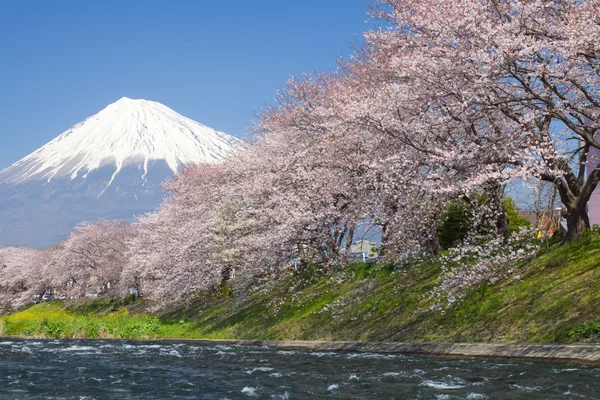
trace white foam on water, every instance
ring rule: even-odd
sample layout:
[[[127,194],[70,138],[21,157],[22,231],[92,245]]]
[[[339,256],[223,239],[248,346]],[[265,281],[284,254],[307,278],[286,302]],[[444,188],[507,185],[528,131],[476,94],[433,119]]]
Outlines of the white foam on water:
[[[295,355],[300,353],[299,351],[289,350],[281,350],[276,352],[278,353],[276,354],[283,355]]]
[[[331,384],[327,389],[327,391],[331,391],[339,389],[339,384]]]
[[[6,341],[2,341],[4,342],[0,342],[0,345],[11,345],[15,342]]]
[[[427,379],[422,382],[419,386],[426,386],[434,389],[447,390],[451,390],[462,389],[467,385],[463,385],[456,383],[451,383],[439,381],[434,381]]]
[[[280,373],[274,372],[276,373],[272,373],[268,375],[275,378],[278,378],[284,376]]]
[[[182,356],[178,351],[173,349],[174,350],[166,351],[162,351],[161,349],[161,354],[164,354],[174,356],[179,358],[183,357]]]
[[[570,395],[572,394],[571,389],[572,389],[572,385],[570,385],[569,384],[568,389],[567,391],[562,394],[564,395]]]
[[[382,374],[382,376],[387,377],[406,377],[408,374],[404,372],[386,372]]]
[[[489,383],[489,378],[486,377],[482,377],[482,380],[477,382],[472,382],[470,383],[474,386],[481,386],[486,384]]]
[[[578,371],[581,369],[577,368],[565,368],[563,369],[555,368],[550,371],[553,373],[558,374],[564,372],[571,372]]]
[[[283,394],[279,395],[272,395],[271,398],[276,398],[284,400],[286,400],[290,399],[291,394],[287,391],[286,390]]]
[[[310,352],[307,354],[318,357],[335,357],[339,356],[339,354],[334,352]]]
[[[356,374],[352,373],[349,377],[349,380],[358,380],[360,379]]]
[[[488,369],[496,369],[500,368],[509,367],[515,366],[515,364],[505,363],[496,363],[489,366]]]
[[[114,388],[110,390],[113,392],[117,392],[126,393],[130,392],[130,390],[125,388]]]
[[[162,345],[154,344],[152,345],[140,345],[134,346],[138,348],[149,349],[160,349],[164,346]]]
[[[20,347],[15,345],[11,348],[12,353],[13,352],[22,352],[24,353],[33,354],[32,350],[29,347],[25,346]]]
[[[258,371],[265,372],[273,371],[275,369],[268,367],[256,367],[258,368],[253,368],[255,369],[244,371],[248,374],[253,374],[253,373]]]
[[[58,348],[50,348],[44,347],[46,348],[42,348],[38,351],[42,352],[51,353],[57,353],[61,350]]]
[[[587,396],[576,393],[572,391],[573,387],[573,385],[568,385],[568,390],[562,394],[564,395],[571,396],[571,397],[586,398]]]
[[[466,398],[466,399],[471,400],[488,399],[488,396],[478,393],[469,393]]]
[[[251,397],[256,397],[258,396],[257,391],[257,389],[253,387],[244,387],[241,391],[241,393]]]
[[[515,389],[520,391],[529,392],[538,391],[542,390],[542,387],[540,386],[524,386],[516,384],[512,384],[508,386],[512,389]]]
[[[368,353],[356,353],[348,354],[347,357],[349,359],[359,358],[360,359],[392,359],[400,357],[396,355],[385,354],[371,353],[366,352]]]
[[[62,349],[60,350],[64,352],[79,351],[98,351],[98,348],[89,346],[82,346],[75,345],[71,346]]]
[[[121,347],[120,348],[128,350],[132,350],[133,349],[137,350],[144,349],[142,350],[151,349],[163,349],[166,351],[168,347],[166,346],[157,344],[149,345],[133,344],[135,345],[129,344],[123,344],[119,346]],[[108,345],[104,345],[100,347],[116,347],[118,346]]]
[[[24,353],[33,354],[33,353],[30,347],[26,346],[23,344],[15,344],[11,347],[11,351],[14,352],[20,352]]]

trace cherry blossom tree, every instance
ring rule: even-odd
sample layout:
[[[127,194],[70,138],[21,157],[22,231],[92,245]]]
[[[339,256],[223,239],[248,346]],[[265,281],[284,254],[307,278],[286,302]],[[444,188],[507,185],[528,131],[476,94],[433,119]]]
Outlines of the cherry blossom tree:
[[[437,123],[428,119],[425,128],[431,132],[413,135],[418,124],[410,119],[407,140],[429,152],[447,151],[456,162],[478,161],[483,166],[490,161],[495,164],[504,158],[507,166],[501,173],[525,177],[527,172],[555,184],[567,212],[568,238],[573,237],[589,224],[585,207],[599,179],[600,170],[591,171],[587,180],[585,171],[588,149],[599,145],[594,135],[599,126],[598,42],[600,31],[599,19],[600,3],[596,1],[574,1],[528,0],[516,1],[470,0],[458,3],[442,1],[387,0],[378,2],[374,10],[374,15],[385,20],[391,28],[366,33],[367,47],[364,59],[371,71],[381,71],[386,95],[397,89],[402,94],[389,97],[414,99],[419,122],[432,110]],[[423,138],[438,138],[439,126],[452,128],[439,144],[436,139],[423,147]],[[465,182],[481,180],[487,174],[502,176],[483,167],[480,173]],[[566,150],[560,137],[577,139],[578,144]],[[456,131],[473,134],[456,138]],[[440,115],[448,116],[445,122],[439,119]],[[577,163],[569,162],[577,156]]]
[[[8,247],[4,248],[0,248],[0,303],[16,306],[23,304],[32,296],[39,296],[45,289],[49,288],[49,276],[47,272],[47,268],[52,258],[53,249],[38,250],[19,247]]]
[[[138,234],[129,240],[128,245],[129,260],[122,274],[122,284],[137,287],[144,295],[161,303],[176,301],[188,294],[221,281],[231,265],[216,256],[214,230],[214,221],[220,202],[220,191],[228,184],[221,166],[202,165],[194,168],[189,168],[166,184],[165,188],[171,192],[170,198],[163,203],[156,212],[139,217],[133,225]]]
[[[79,297],[83,296],[89,291],[111,294],[118,290],[121,272],[127,262],[127,242],[135,233],[135,229],[125,222],[108,220],[95,223],[83,223],[75,227],[68,237],[56,250],[52,266],[49,270],[53,285],[60,288],[68,288],[69,296]]]
[[[315,231],[328,234],[338,232],[335,228],[341,225],[339,232],[348,231],[346,237],[328,242],[338,243],[338,247],[328,246],[337,252],[342,241],[349,245],[352,240],[350,233],[358,221],[371,220],[382,228],[384,247],[397,254],[399,250],[423,245],[435,230],[433,217],[439,205],[432,191],[428,190],[423,179],[431,171],[416,158],[418,154],[412,148],[402,145],[393,137],[371,129],[362,117],[381,109],[373,103],[364,108],[361,102],[371,96],[371,89],[354,76],[340,73],[332,76],[318,74],[292,79],[278,97],[278,106],[264,111],[258,128],[263,136],[261,140],[287,152],[283,158],[284,170],[293,173],[285,190],[309,206],[302,218],[329,221],[330,225],[324,229],[320,227]],[[306,192],[295,194],[298,189],[297,181],[306,178]],[[329,217],[324,218],[318,212],[326,210],[322,201],[328,199]],[[302,210],[301,206],[293,205],[290,210]]]

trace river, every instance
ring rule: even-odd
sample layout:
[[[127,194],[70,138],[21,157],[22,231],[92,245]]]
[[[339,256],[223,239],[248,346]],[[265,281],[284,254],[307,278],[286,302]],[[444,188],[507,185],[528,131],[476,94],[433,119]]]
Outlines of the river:
[[[346,353],[283,351],[260,347],[209,345],[191,342],[149,342],[84,340],[22,340],[0,339],[0,399],[298,399],[528,399],[600,399],[600,366],[504,360],[429,358],[361,353]]]

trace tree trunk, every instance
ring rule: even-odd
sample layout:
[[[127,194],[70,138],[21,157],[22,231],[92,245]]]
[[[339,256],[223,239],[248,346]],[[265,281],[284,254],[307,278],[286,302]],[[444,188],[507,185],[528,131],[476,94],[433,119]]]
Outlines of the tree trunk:
[[[349,229],[346,239],[345,247],[346,251],[346,256],[349,257],[353,240],[354,236],[355,228],[355,224],[352,224],[350,228]]]
[[[429,230],[428,235],[426,235],[425,244],[424,248],[433,254],[438,254],[441,250],[440,239],[438,231],[439,224],[435,223],[429,226]]]
[[[587,212],[584,207],[577,207],[577,204],[567,208],[566,223],[567,221],[567,232],[563,241],[564,242],[570,241],[585,231],[585,230],[590,228],[590,224],[589,219]]]
[[[142,297],[142,283],[141,279],[137,276],[135,276],[134,279],[134,285],[133,285],[137,291],[137,297]]]
[[[228,267],[224,267],[221,271],[221,281],[220,283],[222,286],[226,284],[231,278],[232,273],[233,269],[231,267],[227,266]]]
[[[509,236],[508,221],[506,213],[503,208],[498,213],[496,217],[496,229],[499,235],[503,237],[505,242],[508,241]]]
[[[379,255],[383,257],[387,257],[390,252],[389,247],[390,249],[391,233],[392,233],[390,227],[389,222],[387,222],[382,225],[382,234],[381,245]]]
[[[554,183],[558,192],[561,202],[566,210],[567,231],[563,243],[571,240],[579,235],[587,229],[591,228],[589,218],[587,211],[587,205],[592,194],[600,180],[600,164],[590,173],[586,181],[583,180],[583,175],[577,177],[572,173],[564,175],[563,179],[557,178],[547,175],[542,175],[542,179]]]
[[[508,240],[509,236],[508,224],[508,220],[504,206],[504,187],[494,182],[488,190],[489,200],[491,208],[493,209],[495,214],[494,218],[495,218],[494,224],[495,226],[496,232],[499,236],[503,237],[505,242]]]
[[[388,206],[387,215],[387,220],[381,224],[382,233],[381,245],[379,255],[388,258],[394,257],[392,246],[392,238],[394,233],[393,231],[394,227],[392,223],[393,220],[398,211],[398,206],[393,203]]]
[[[344,264],[347,264],[351,254],[351,248],[354,235],[355,228],[355,224],[350,224],[346,231],[344,239],[345,241],[343,244],[343,250],[341,240],[340,243],[339,250],[342,255],[342,260]]]

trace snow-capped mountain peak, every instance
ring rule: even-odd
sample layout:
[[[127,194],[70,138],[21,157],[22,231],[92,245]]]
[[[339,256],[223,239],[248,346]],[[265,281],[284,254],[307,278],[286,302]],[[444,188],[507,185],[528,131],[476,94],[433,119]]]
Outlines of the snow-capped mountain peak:
[[[89,173],[104,166],[115,165],[114,173],[107,187],[124,166],[134,164],[143,166],[143,178],[148,173],[148,161],[163,160],[173,172],[177,172],[181,165],[217,162],[232,151],[232,147],[239,141],[231,136],[198,123],[157,102],[124,97],[84,121],[77,124],[34,152],[0,172],[0,183],[16,184],[31,180],[50,180],[63,177],[76,178],[86,178]]]
[[[42,247],[55,245],[65,238],[77,223],[102,219],[118,219],[131,220],[134,216],[156,210],[166,195],[160,184],[184,166],[218,161],[234,150],[239,141],[233,137],[198,123],[157,102],[131,99],[124,97],[66,131],[42,147],[0,172],[0,246],[11,245]]]

